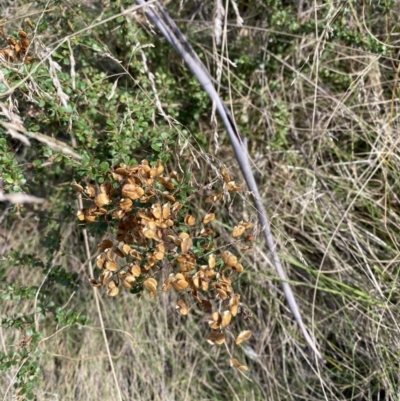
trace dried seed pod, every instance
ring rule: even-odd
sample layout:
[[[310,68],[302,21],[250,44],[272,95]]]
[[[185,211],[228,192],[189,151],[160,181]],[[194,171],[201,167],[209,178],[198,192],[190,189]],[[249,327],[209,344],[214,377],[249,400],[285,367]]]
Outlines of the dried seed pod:
[[[232,236],[235,238],[239,237],[246,231],[245,226],[239,224],[235,226],[232,232]]]
[[[143,285],[150,294],[150,296],[153,294],[155,294],[157,287],[158,283],[157,282],[154,278],[146,278],[148,279],[144,280]],[[154,298],[154,295],[153,296]]]
[[[229,192],[236,192],[241,190],[241,185],[235,183],[235,181],[231,181],[226,184],[226,187]]]
[[[222,199],[223,195],[222,193],[217,193],[219,194],[213,194],[206,198],[205,202],[208,203],[216,203],[220,201]]]
[[[174,184],[169,177],[165,177],[162,176],[158,177],[158,180],[165,188],[170,190],[175,188],[175,186]]]
[[[34,57],[28,56],[27,55],[24,59],[24,63],[27,64],[31,63],[34,59]]]
[[[90,284],[94,287],[100,287],[104,285],[100,282],[92,278],[88,278],[90,279],[88,280]]]
[[[4,57],[6,61],[10,62],[14,62],[15,59],[13,50],[9,49],[0,49],[0,54]]]
[[[136,264],[138,263],[133,263],[130,265],[129,272],[135,277],[139,277],[141,274],[141,270],[140,265]]]
[[[245,330],[240,332],[235,341],[235,344],[238,345],[247,340],[251,337],[252,333],[252,332],[248,330]]]
[[[217,330],[221,327],[222,317],[219,312],[213,312],[211,316],[211,320],[208,322],[211,329]]]
[[[179,234],[180,241],[180,245],[182,253],[184,254],[188,252],[192,245],[192,240],[189,235],[188,233],[183,232]]]
[[[207,213],[203,219],[203,223],[206,224],[207,224],[215,219],[215,214],[213,213]]]
[[[223,332],[213,331],[208,335],[207,340],[210,344],[222,345],[225,341],[225,335]]]
[[[181,299],[179,299],[176,304],[176,310],[180,315],[185,316],[188,314],[188,308],[185,302]]]
[[[221,170],[221,174],[225,182],[227,183],[231,181],[231,179],[227,168],[222,168]]]
[[[237,359],[233,358],[230,359],[231,366],[241,371],[247,371],[248,369],[248,367],[240,363]]]
[[[234,295],[233,295],[229,302],[229,306],[232,316],[236,316],[238,313],[239,303],[240,299],[240,295],[236,294]]]
[[[11,37],[8,37],[7,40],[8,44],[14,46],[14,48],[17,43],[15,39]]]
[[[176,201],[175,197],[173,195],[169,194],[170,193],[166,191],[162,193],[163,198],[173,203],[177,202]]]
[[[224,251],[221,256],[224,263],[229,266],[231,267],[235,266],[238,262],[237,257],[230,252],[228,251]]]
[[[78,184],[75,181],[70,184],[70,186],[75,190],[73,191],[79,192],[83,192],[83,188],[82,186]]]
[[[186,215],[184,219],[184,221],[185,225],[189,226],[193,226],[195,223],[195,217],[191,215]]]
[[[97,206],[100,207],[107,205],[111,202],[111,201],[108,195],[104,193],[101,193],[96,196],[94,201]]]
[[[88,184],[85,189],[84,191],[90,198],[94,198],[96,195],[96,187],[94,185],[90,184]]]
[[[21,39],[26,39],[27,37],[26,31],[25,33],[23,30],[20,30],[19,29],[18,34]]]
[[[162,217],[164,220],[168,220],[170,216],[170,202],[166,203],[162,206]]]
[[[230,324],[232,316],[231,312],[228,310],[223,312],[221,324],[221,328],[225,328],[226,327]]]
[[[126,183],[122,188],[121,192],[122,196],[129,198],[133,200],[139,199],[140,197],[144,195],[144,189],[137,185],[136,184]]]
[[[186,289],[189,285],[189,284],[186,280],[183,274],[179,273],[177,273],[174,278],[174,279],[171,283],[173,288],[177,291],[180,291]]]
[[[162,214],[162,209],[160,204],[158,203],[154,203],[151,208],[154,218],[159,219],[161,218]]]
[[[34,29],[34,26],[29,18],[26,18],[24,21],[25,24],[32,29]]]
[[[118,273],[118,278],[119,278],[121,283],[124,288],[129,289],[133,287],[136,283],[136,281],[135,277],[127,272],[122,272]]]
[[[210,269],[214,269],[215,268],[216,260],[215,254],[210,254],[212,255],[209,255],[208,261],[208,265]]]
[[[104,265],[105,269],[107,269],[109,271],[113,272],[117,270],[118,268],[118,266],[116,262],[112,261],[106,261]]]
[[[106,259],[104,254],[100,254],[97,258],[96,260],[96,264],[99,269],[103,269],[105,265]]]
[[[108,283],[107,288],[107,295],[111,297],[116,296],[119,292],[118,284],[113,280],[112,280]]]

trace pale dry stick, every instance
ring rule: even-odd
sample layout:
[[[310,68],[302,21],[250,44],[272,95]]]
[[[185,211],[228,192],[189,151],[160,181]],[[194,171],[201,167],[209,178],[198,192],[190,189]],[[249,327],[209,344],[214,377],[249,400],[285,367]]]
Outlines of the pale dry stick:
[[[42,339],[38,342],[38,347],[43,343],[48,340],[55,336],[56,336],[63,331],[68,328],[72,326],[73,325],[69,324],[65,326],[64,326],[57,330],[55,332],[48,336]]]
[[[234,115],[233,106],[232,90],[231,79],[231,70],[230,65],[237,66],[229,59],[227,26],[228,22],[228,14],[229,0],[226,0],[224,24],[223,37],[223,41],[221,49],[221,53],[219,71],[220,69],[220,75],[222,75],[223,67],[223,60],[225,59],[226,63],[226,67],[228,83],[228,92],[229,96],[230,112],[232,116]],[[243,149],[244,153],[248,154],[248,147],[247,138],[241,137]],[[219,97],[220,91],[220,85],[218,85],[218,89],[217,93]],[[221,76],[218,77],[218,82],[221,82]],[[235,124],[235,129],[239,133],[238,129]],[[233,117],[232,121],[236,124]],[[223,55],[225,51],[225,56]]]
[[[192,367],[188,380],[187,379],[188,383],[186,389],[184,401],[188,401],[189,399],[189,392],[191,383],[194,375],[194,371],[197,366],[198,359],[197,357],[193,363],[192,362]]]
[[[46,282],[54,266],[54,264],[53,264],[46,274],[39,286],[35,294],[34,305],[33,310],[36,311],[38,310],[37,306],[39,298],[39,295],[43,286]],[[34,319],[35,328],[36,332],[39,332],[39,326],[40,312],[35,312]],[[57,254],[53,255],[53,260],[57,258],[59,256],[60,252],[60,250]]]
[[[146,7],[145,11],[148,17],[152,22],[161,32],[165,38],[183,59],[187,66],[214,103],[219,114],[226,128],[234,150],[235,155],[247,184],[254,197],[255,207],[257,211],[260,224],[277,273],[282,281],[282,287],[290,309],[298,324],[306,341],[319,359],[323,359],[308,331],[304,324],[298,307],[285,272],[277,254],[275,242],[271,230],[251,167],[249,158],[240,135],[236,126],[226,107],[218,95],[211,81],[204,65],[194,58],[187,50],[190,46],[185,38],[185,45],[179,41],[173,31],[159,16],[151,7]],[[142,6],[146,5],[145,0],[136,0],[136,3]],[[157,3],[158,9],[162,9],[161,4]],[[180,31],[178,37],[184,37]],[[163,10],[163,16],[167,12]],[[175,30],[179,30],[175,24]]]
[[[34,196],[21,193],[8,194],[4,194],[0,189],[0,202],[5,202],[7,201],[13,204],[30,203],[41,203],[45,202],[45,199]]]
[[[23,134],[38,141],[43,143],[53,150],[60,151],[67,155],[79,160],[83,157],[77,153],[69,146],[65,143],[52,137],[50,137],[39,132],[34,132],[25,131]]]
[[[215,0],[214,9],[214,13],[213,17],[214,21],[214,36],[216,45],[219,46],[221,42],[222,30],[222,17],[225,15],[226,11],[223,6],[222,4],[222,0]]]
[[[94,296],[99,320],[102,333],[106,349],[109,362],[111,368],[112,374],[117,391],[119,401],[124,401],[123,400],[114,365],[112,358],[111,352],[109,346],[107,336],[105,329],[103,317],[101,310],[98,292],[94,286],[93,288]],[[83,229],[83,232],[85,248],[88,264],[90,277],[94,277],[93,267],[91,259],[91,255],[87,231],[86,229]],[[82,197],[80,193],[78,196],[78,200],[80,211],[83,207]]]
[[[90,357],[86,357],[76,358],[68,356],[68,355],[51,352],[47,351],[46,354],[57,358],[61,358],[70,361],[80,362],[97,360],[99,359],[108,358],[108,356],[109,355],[100,353]],[[123,349],[121,349],[121,351],[118,355],[114,356],[115,359],[120,357],[122,353]]]

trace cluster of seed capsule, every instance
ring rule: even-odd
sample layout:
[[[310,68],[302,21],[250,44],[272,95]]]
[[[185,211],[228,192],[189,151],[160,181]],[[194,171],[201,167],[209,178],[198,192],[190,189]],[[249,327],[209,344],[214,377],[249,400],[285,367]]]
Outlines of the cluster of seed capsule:
[[[19,61],[27,64],[32,62],[34,58],[31,51],[29,51],[30,46],[30,42],[28,38],[28,34],[24,30],[20,29],[18,32],[18,38],[16,39],[12,37],[7,37],[7,46],[0,49],[0,54],[5,61],[14,63]],[[25,21],[25,25],[31,29],[33,29],[33,25],[31,21],[27,18]],[[2,27],[0,27],[0,35],[5,37],[4,31]]]
[[[246,319],[251,315],[240,301],[240,296],[232,289],[232,277],[244,269],[237,256],[225,247],[216,248],[214,240],[217,236],[210,225],[215,218],[213,211],[222,197],[222,193],[211,193],[204,201],[211,206],[208,212],[201,218],[191,215],[180,197],[179,177],[176,171],[166,174],[161,161],[151,167],[146,159],[136,166],[115,166],[109,173],[111,179],[99,185],[88,184],[84,187],[74,183],[72,188],[86,195],[89,205],[78,212],[77,217],[81,222],[92,223],[101,218],[108,222],[114,229],[114,235],[101,241],[98,246],[99,252],[96,263],[100,271],[99,278],[89,278],[90,284],[95,287],[105,287],[108,296],[117,296],[121,287],[138,294],[144,290],[154,299],[158,291],[161,272],[167,272],[167,278],[162,280],[161,291],[175,290],[179,295],[175,308],[180,315],[187,316],[191,307],[187,301],[191,299],[201,310],[210,314],[209,324],[211,331],[207,338],[210,343],[220,345],[225,342],[225,330],[231,323],[233,317],[240,316]],[[233,228],[232,235],[236,240],[246,233],[252,227],[251,223],[242,221]],[[238,191],[241,187],[231,180],[227,170],[223,168],[221,172],[227,192]],[[242,331],[235,340],[238,345],[250,337],[251,331]],[[240,363],[237,367],[231,360],[232,365],[241,370],[247,370]],[[251,233],[246,235],[247,240],[252,239]],[[212,309],[217,303],[219,311]]]

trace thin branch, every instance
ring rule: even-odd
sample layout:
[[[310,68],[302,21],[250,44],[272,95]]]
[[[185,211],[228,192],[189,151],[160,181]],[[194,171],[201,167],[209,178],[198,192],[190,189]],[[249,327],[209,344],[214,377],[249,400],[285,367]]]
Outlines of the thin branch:
[[[7,201],[14,204],[33,203],[41,203],[45,202],[45,199],[34,196],[21,193],[5,194],[1,191],[0,192],[0,202],[5,202]]]
[[[60,151],[69,156],[71,156],[79,160],[83,157],[82,156],[75,152],[73,149],[63,142],[51,137],[45,135],[40,133],[41,132],[32,132],[26,131],[28,132],[24,132],[24,135],[28,136],[37,140],[38,141],[43,143],[53,150]]]

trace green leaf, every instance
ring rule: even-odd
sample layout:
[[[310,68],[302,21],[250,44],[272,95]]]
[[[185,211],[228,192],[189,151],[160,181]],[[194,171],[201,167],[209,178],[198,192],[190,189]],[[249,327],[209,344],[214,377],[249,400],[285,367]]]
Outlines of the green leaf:
[[[107,162],[102,162],[99,167],[100,169],[101,170],[105,172],[109,170],[109,163]]]
[[[12,184],[14,181],[15,180],[11,177],[12,176],[6,173],[4,173],[3,176],[4,182],[5,180],[8,184]]]

